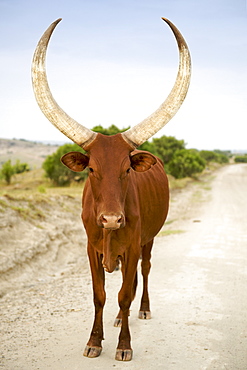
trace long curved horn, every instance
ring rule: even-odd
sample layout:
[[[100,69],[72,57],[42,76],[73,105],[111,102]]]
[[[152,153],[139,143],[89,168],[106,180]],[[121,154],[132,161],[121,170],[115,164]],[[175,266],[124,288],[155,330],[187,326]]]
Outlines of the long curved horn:
[[[79,146],[84,147],[92,142],[97,134],[78,123],[69,116],[61,109],[52,96],[48,83],[46,74],[45,63],[47,47],[51,36],[55,28],[62,19],[58,19],[50,25],[41,38],[36,48],[33,59],[32,68],[32,78],[34,93],[38,104],[41,110],[50,122],[64,134]]]
[[[179,68],[175,83],[169,95],[162,105],[151,115],[143,121],[128,130],[122,134],[123,138],[130,144],[137,147],[153,136],[156,133],[164,126],[165,126],[176,113],[185,99],[189,87],[191,72],[191,60],[188,47],[183,37],[180,32],[168,19],[162,18],[171,28],[177,41],[180,57],[179,64]]]

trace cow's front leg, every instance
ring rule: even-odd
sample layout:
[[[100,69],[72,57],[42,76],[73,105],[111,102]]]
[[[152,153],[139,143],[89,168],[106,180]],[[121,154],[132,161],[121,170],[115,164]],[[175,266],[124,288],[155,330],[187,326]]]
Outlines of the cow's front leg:
[[[116,318],[114,322],[114,326],[117,327],[121,327],[122,323],[122,313],[121,309],[120,309]],[[133,285],[131,297],[131,303],[134,300],[136,292],[137,284],[137,271],[136,271]],[[125,277],[125,269],[124,262],[122,262],[122,269],[123,281]],[[129,315],[130,317],[130,313],[129,311]]]
[[[106,294],[105,296],[104,283],[105,278],[104,275],[104,270],[102,264],[102,257],[89,243],[88,248],[88,253],[90,264],[92,277],[93,289],[94,302],[95,310],[95,316],[93,326],[91,333],[90,338],[84,351],[84,356],[92,358],[99,356],[102,350],[102,345],[101,343],[103,339],[103,310],[105,302]]]
[[[138,261],[138,256],[133,253],[128,253],[128,258],[124,261],[124,265],[125,273],[123,273],[123,283],[120,291],[118,296],[119,306],[120,306],[122,323],[119,338],[119,340],[116,352],[116,360],[123,361],[130,361],[132,358],[131,337],[130,335],[128,319],[130,306],[132,301],[134,297],[133,287],[136,287],[136,273]]]

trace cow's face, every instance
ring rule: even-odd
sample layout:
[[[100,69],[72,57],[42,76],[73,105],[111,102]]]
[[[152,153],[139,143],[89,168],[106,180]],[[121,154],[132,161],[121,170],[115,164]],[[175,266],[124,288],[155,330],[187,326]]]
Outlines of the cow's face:
[[[144,172],[151,168],[156,162],[156,158],[148,152],[138,152],[135,154],[130,154],[133,150],[125,141],[120,134],[112,136],[106,136],[98,134],[93,143],[89,146],[87,155],[77,152],[72,152],[65,154],[62,158],[62,163],[73,171],[78,172],[83,171],[87,166],[89,170],[89,179],[94,200],[95,213],[98,226],[107,229],[118,229],[125,226],[125,202],[131,171]]]

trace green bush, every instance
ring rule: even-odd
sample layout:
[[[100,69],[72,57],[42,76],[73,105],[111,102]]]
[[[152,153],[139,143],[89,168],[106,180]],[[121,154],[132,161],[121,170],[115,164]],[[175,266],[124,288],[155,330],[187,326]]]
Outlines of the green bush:
[[[247,154],[243,155],[240,155],[235,157],[234,159],[235,163],[247,163]]]
[[[45,161],[44,161],[42,166],[45,171],[46,177],[52,180],[55,185],[62,186],[69,185],[72,180],[78,181],[82,181],[86,179],[87,175],[86,171],[78,173],[79,172],[74,172],[70,170],[65,166],[61,162],[61,157],[65,154],[72,151],[79,151],[84,153],[83,149],[76,144],[64,144],[58,148],[56,152],[46,157]]]
[[[104,128],[100,125],[93,127],[92,131],[106,135],[111,136],[109,135],[114,135],[118,133],[120,133],[125,131],[130,127],[126,128],[122,129],[123,130],[118,129],[118,127],[114,125],[112,125],[108,128]]]
[[[168,164],[168,173],[169,173],[176,178],[192,177],[196,174],[202,172],[205,167],[205,162],[203,158],[201,157],[199,153],[192,149],[183,149],[176,151],[172,159]]]
[[[229,157],[223,154],[220,154],[219,152],[218,157],[218,163],[223,164],[229,163]]]
[[[14,174],[14,168],[11,163],[11,160],[7,160],[2,166],[1,171],[1,177],[6,181],[8,185],[11,183],[11,178]]]
[[[228,157],[224,152],[216,151],[203,150],[199,152],[202,157],[207,163],[212,162],[223,164],[223,163],[227,163],[229,162],[229,158]]]
[[[227,150],[221,150],[215,149],[214,152],[218,153],[220,155],[221,159],[220,163],[229,163],[229,159],[232,158],[233,155],[231,151]]]
[[[153,154],[158,156],[158,155],[155,144],[153,142],[147,141],[145,142],[136,149],[141,150],[147,151]]]
[[[11,160],[8,160],[3,164],[0,173],[1,171],[1,178],[2,178],[9,184],[11,183],[11,179],[14,174],[17,174],[25,172],[30,170],[29,165],[26,163],[22,163],[18,160],[17,160],[15,165],[12,165]]]
[[[180,150],[185,149],[185,144],[184,140],[178,140],[174,137],[170,136],[163,136],[160,138],[154,138],[153,140],[153,144],[155,148],[156,155],[163,161],[165,165],[171,161],[176,151]]]
[[[20,160],[17,160],[15,165],[13,166],[14,168],[14,170],[16,174],[21,173],[28,171],[30,171],[30,168],[28,164],[26,163],[21,163]]]

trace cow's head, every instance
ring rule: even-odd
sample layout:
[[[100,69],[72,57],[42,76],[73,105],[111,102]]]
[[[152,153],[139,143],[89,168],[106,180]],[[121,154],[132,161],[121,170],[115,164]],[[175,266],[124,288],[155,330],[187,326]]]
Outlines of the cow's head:
[[[80,172],[87,168],[89,169],[89,180],[92,191],[97,222],[98,226],[108,229],[118,229],[125,226],[125,200],[131,174],[131,171],[144,172],[151,168],[156,162],[156,158],[148,152],[133,152],[133,148],[123,139],[121,134],[109,136],[98,134],[92,144],[87,147],[87,155],[80,152],[71,152],[64,155],[61,160],[69,169],[76,172]]]

